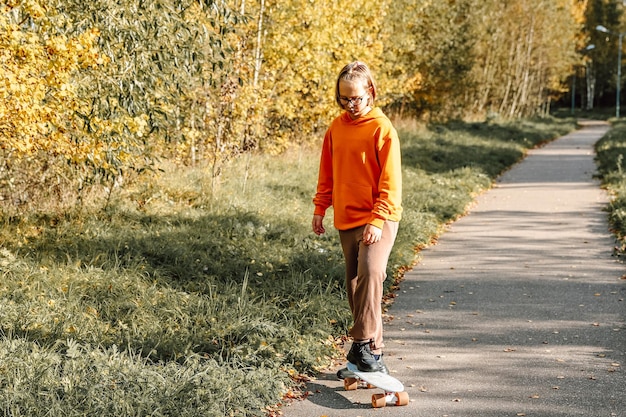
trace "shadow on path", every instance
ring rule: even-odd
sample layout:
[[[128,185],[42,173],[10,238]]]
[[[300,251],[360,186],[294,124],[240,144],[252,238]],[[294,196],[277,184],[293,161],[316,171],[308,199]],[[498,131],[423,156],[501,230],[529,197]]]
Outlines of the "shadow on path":
[[[372,410],[368,405],[371,391],[345,392],[331,369],[308,386],[312,394],[306,400],[284,408],[285,416],[434,416],[481,417],[527,416],[556,417],[626,416],[626,280],[622,279],[626,270],[613,256],[614,239],[608,230],[605,208],[608,199],[594,179],[593,145],[609,128],[604,124],[592,124],[530,153],[528,157],[502,176],[494,188],[478,198],[469,215],[452,224],[436,245],[423,250],[421,263],[407,274],[393,305],[385,317],[385,360],[393,375],[403,382],[411,398],[409,406]]]

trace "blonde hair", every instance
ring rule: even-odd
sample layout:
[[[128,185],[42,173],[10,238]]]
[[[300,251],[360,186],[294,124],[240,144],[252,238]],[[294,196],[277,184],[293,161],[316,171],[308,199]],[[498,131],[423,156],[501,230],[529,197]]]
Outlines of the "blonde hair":
[[[368,105],[373,107],[376,94],[376,86],[373,77],[369,68],[366,64],[360,61],[354,61],[343,67],[338,77],[335,88],[335,96],[337,104],[342,108],[345,107],[340,103],[339,84],[340,80],[352,81],[359,80],[363,81],[369,91]]]

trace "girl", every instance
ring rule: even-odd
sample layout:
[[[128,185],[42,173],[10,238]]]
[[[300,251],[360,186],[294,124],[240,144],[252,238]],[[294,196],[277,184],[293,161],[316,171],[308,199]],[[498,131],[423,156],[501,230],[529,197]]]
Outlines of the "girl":
[[[390,121],[379,108],[375,107],[376,87],[369,68],[362,62],[356,61],[345,66],[340,73],[336,82],[335,99],[344,112],[333,121],[325,134],[321,156],[317,191],[313,201],[315,208],[311,227],[318,236],[326,232],[322,222],[326,211],[332,204],[334,210],[334,226],[338,229],[346,266],[347,295],[354,322],[350,332],[354,342],[346,358],[364,372],[387,371],[382,359],[383,335],[381,306],[388,259],[396,236],[401,215],[401,160],[398,136]]]

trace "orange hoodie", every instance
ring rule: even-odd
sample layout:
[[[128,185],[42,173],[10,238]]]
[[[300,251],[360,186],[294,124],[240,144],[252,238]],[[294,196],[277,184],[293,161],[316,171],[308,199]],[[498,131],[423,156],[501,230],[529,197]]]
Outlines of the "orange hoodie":
[[[402,188],[400,147],[397,132],[380,108],[374,108],[365,115],[353,121],[345,111],[332,122],[325,135],[321,155],[317,192],[313,200],[315,207],[314,214],[323,216],[330,205],[334,206],[334,225],[339,231],[370,224],[382,229],[386,220],[399,221],[402,213],[401,200],[401,192]]]

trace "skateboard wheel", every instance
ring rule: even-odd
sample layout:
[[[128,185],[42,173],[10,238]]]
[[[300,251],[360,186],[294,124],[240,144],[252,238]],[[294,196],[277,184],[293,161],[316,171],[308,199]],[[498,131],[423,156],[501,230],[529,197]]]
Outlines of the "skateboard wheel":
[[[350,377],[344,379],[344,389],[347,391],[356,390],[358,387],[358,380],[355,378],[350,378]]]
[[[397,399],[395,405],[398,406],[403,406],[408,405],[409,401],[409,397],[408,393],[404,392],[400,392],[395,394]]]
[[[373,394],[372,397],[372,406],[375,408],[381,408],[386,406],[386,398],[385,394]]]

